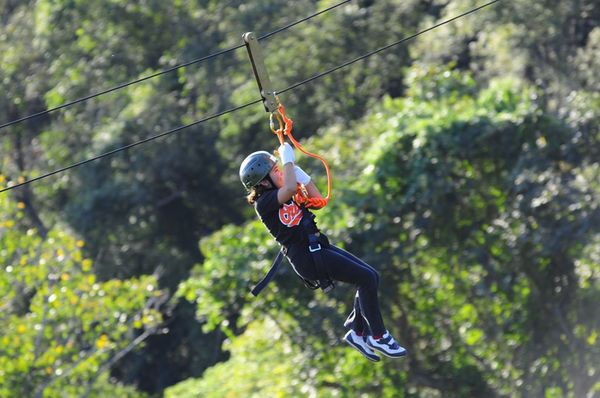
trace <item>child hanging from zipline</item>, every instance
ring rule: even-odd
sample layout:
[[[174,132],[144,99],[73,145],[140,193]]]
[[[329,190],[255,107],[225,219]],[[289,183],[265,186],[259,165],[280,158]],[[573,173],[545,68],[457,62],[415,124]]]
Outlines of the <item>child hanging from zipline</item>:
[[[324,199],[309,175],[295,164],[294,149],[287,143],[282,143],[278,150],[282,166],[278,166],[276,157],[265,151],[258,151],[247,156],[241,165],[239,173],[241,181],[248,192],[247,199],[249,204],[253,205],[259,217],[282,248],[269,274],[253,292],[256,296],[273,274],[284,253],[296,273],[309,285],[314,288],[320,287],[327,293],[333,286],[333,281],[345,282],[357,286],[358,290],[355,296],[353,310],[343,325],[350,328],[343,339],[371,361],[381,360],[375,350],[389,357],[400,357],[406,355],[406,350],[398,344],[386,329],[381,315],[378,298],[379,275],[376,270],[355,256],[331,244],[326,236],[320,232],[314,220],[315,216],[303,203],[303,199],[298,192],[298,183],[305,187],[305,200],[313,198],[318,201]],[[280,133],[280,142],[284,140]],[[287,122],[292,122],[283,115]]]

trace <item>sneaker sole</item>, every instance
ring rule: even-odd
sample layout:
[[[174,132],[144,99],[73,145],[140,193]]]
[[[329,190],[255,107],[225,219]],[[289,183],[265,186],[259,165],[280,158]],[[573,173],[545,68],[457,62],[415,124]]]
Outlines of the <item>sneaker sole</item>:
[[[344,341],[360,352],[364,357],[373,362],[379,362],[380,358],[376,355],[372,354],[374,355],[369,354],[364,351],[363,352],[363,347],[357,344],[352,340],[348,338],[344,338]]]

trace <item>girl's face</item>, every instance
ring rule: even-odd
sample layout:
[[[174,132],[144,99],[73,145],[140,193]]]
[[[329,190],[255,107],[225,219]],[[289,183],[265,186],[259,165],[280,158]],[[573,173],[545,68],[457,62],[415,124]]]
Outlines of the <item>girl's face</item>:
[[[275,164],[269,173],[269,175],[272,180],[277,188],[281,188],[284,184],[284,178],[283,173],[280,168],[278,164]]]

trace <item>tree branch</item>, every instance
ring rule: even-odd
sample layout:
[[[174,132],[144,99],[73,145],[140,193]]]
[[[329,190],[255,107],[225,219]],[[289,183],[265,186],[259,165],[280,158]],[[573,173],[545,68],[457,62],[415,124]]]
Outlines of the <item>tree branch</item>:
[[[18,197],[19,200],[24,203],[25,207],[24,209],[30,220],[37,230],[40,236],[45,240],[49,231],[45,226],[33,204],[33,194],[30,185],[25,185],[20,191]],[[24,151],[22,139],[22,133],[18,132],[15,136],[14,144],[15,148],[16,160],[17,167],[20,175],[26,174],[26,167]]]
[[[91,392],[94,385],[99,377],[108,369],[130,352],[147,338],[151,335],[155,334],[158,329],[158,325],[145,330],[140,336],[139,336],[127,345],[124,349],[120,351],[103,364],[98,371],[94,377],[88,381],[87,385],[87,389],[85,393],[82,397],[85,398],[89,396]]]

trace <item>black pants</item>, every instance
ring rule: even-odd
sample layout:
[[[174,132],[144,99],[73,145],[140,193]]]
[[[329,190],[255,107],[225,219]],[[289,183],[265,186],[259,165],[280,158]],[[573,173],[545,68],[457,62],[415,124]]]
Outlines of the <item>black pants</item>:
[[[380,310],[378,297],[379,275],[375,269],[350,253],[329,243],[323,235],[321,255],[329,275],[332,280],[353,284],[357,286],[358,290],[355,297],[353,310],[348,319],[351,328],[358,333],[377,335],[383,334],[385,330]],[[287,253],[287,257],[296,272],[304,278],[311,280],[318,280],[312,256],[308,249],[308,245],[298,245],[289,246]]]

